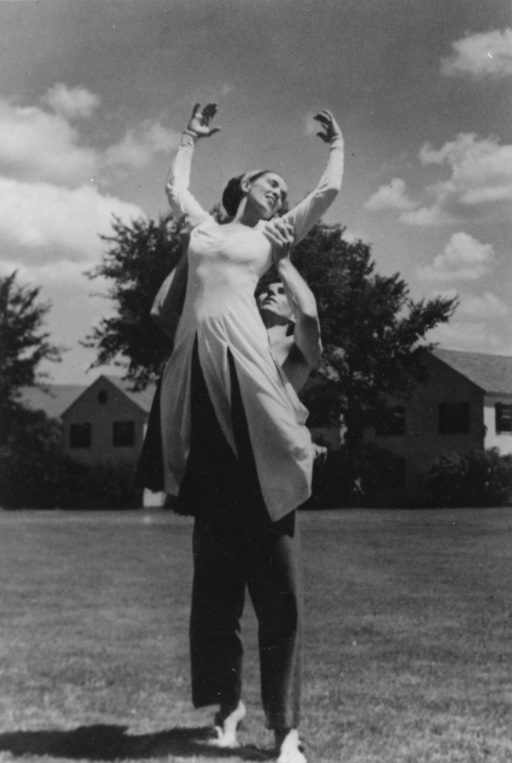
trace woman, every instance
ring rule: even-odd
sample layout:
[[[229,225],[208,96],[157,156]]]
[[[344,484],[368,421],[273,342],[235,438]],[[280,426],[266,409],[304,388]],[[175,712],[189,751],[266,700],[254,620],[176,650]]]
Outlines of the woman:
[[[182,510],[195,514],[194,541],[194,577],[191,620],[192,688],[195,707],[220,703],[216,719],[220,746],[236,744],[235,727],[246,713],[241,698],[241,658],[240,621],[247,584],[258,617],[262,696],[268,727],[274,730],[280,763],[304,763],[298,735],[300,680],[300,578],[298,566],[298,537],[294,510],[310,496],[314,450],[305,422],[307,413],[273,355],[254,295],[257,281],[283,249],[272,246],[275,239],[273,217],[285,209],[288,188],[282,177],[268,170],[249,172],[229,182],[222,200],[231,222],[221,225],[200,206],[188,190],[191,158],[196,141],[219,131],[209,125],[217,110],[213,103],[202,109],[196,105],[175,157],[166,188],[173,212],[185,215],[190,229],[186,295],[172,356],[164,372],[161,395],[165,490],[179,498]],[[343,138],[331,113],[325,110],[315,117],[323,128],[319,135],[331,147],[328,165],[317,188],[281,219],[299,242],[330,205],[340,189],[343,167]]]

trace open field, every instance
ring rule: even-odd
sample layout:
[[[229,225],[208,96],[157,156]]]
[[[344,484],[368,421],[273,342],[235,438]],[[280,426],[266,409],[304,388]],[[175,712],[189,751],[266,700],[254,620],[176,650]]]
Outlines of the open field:
[[[512,759],[512,509],[442,511],[351,511],[302,514],[307,623],[303,735],[310,763],[501,763]],[[229,754],[207,747],[204,734],[213,712],[192,710],[189,701],[187,626],[191,579],[190,522],[163,511],[115,513],[0,513],[0,761],[132,760],[222,762],[270,760],[271,737],[263,728],[259,697],[254,618],[248,606],[244,626],[247,652],[245,698],[250,712],[240,739],[245,746]]]

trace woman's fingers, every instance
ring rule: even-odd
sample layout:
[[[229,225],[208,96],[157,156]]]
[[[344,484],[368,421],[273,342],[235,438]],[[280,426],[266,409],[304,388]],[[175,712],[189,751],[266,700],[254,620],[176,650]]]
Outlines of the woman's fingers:
[[[322,111],[314,115],[314,117],[320,124],[324,131],[317,134],[323,141],[327,143],[337,136],[341,136],[341,131],[331,111],[324,109]]]
[[[294,231],[293,227],[290,223],[278,218],[265,225],[264,232],[267,238],[272,245],[274,262],[276,262],[288,256],[294,244]]]
[[[281,218],[277,218],[268,226],[268,230],[272,233],[275,241],[281,245],[293,245],[294,241],[294,230],[292,224],[288,221],[282,220]]]
[[[214,117],[217,111],[217,103],[209,103],[204,107],[203,112],[203,120],[207,123]]]
[[[333,115],[327,110],[322,110],[324,111],[318,113],[314,115],[314,119],[320,122],[324,125],[327,125],[333,122]]]
[[[217,112],[217,103],[208,103],[202,110],[200,104],[196,103],[193,109],[192,115],[187,128],[191,130],[199,137],[208,137],[220,131],[221,127],[210,128],[209,124]]]

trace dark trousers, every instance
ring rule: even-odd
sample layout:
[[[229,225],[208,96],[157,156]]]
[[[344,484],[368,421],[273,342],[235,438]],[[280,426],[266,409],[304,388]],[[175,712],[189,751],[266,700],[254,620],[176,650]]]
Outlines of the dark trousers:
[[[235,707],[241,696],[242,670],[242,646],[240,622],[244,607],[245,592],[247,587],[258,618],[262,701],[269,728],[295,727],[298,723],[301,681],[301,624],[302,612],[298,529],[295,511],[274,524],[270,519],[262,496],[234,360],[228,350],[231,385],[231,415],[236,448],[235,455],[223,433],[210,400],[199,358],[196,341],[193,353],[191,375],[191,439],[186,471],[180,487],[178,510],[195,515],[193,544],[194,570],[190,633],[193,702],[196,707],[218,704]]]
[[[195,708],[217,703],[236,706],[241,697],[243,649],[240,624],[247,585],[257,617],[262,701],[269,728],[297,727],[299,720],[302,661],[302,590],[299,565],[300,543],[296,516],[293,512],[277,523],[266,522],[243,524],[196,518],[193,539],[194,573],[190,633],[193,701]]]

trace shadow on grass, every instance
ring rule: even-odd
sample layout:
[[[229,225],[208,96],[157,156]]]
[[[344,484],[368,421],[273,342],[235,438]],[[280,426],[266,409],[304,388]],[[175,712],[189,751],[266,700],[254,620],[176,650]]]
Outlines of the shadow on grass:
[[[8,752],[15,756],[33,755],[72,759],[87,759],[93,761],[113,761],[122,759],[139,760],[163,757],[171,755],[186,757],[200,756],[214,759],[232,757],[248,761],[269,761],[276,755],[271,751],[249,746],[242,746],[232,749],[220,749],[211,745],[212,728],[175,728],[171,730],[141,735],[131,735],[126,733],[128,727],[113,725],[80,726],[73,730],[18,731],[0,734],[0,751]]]

